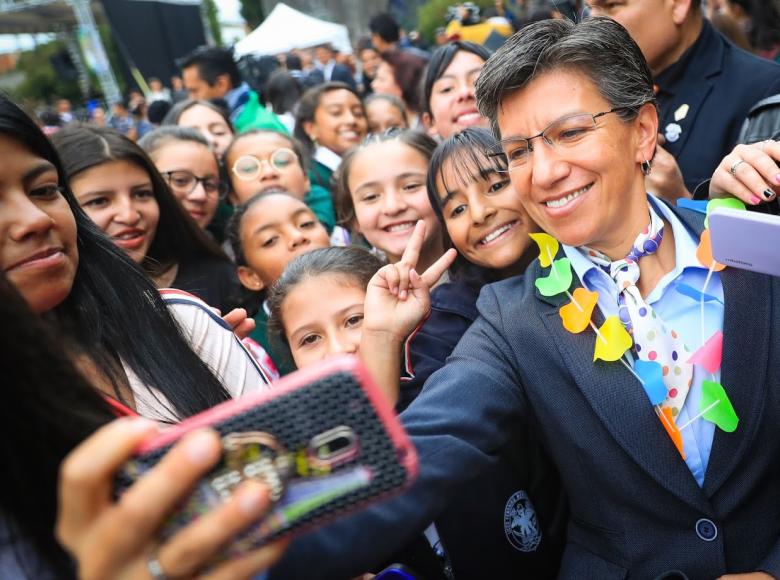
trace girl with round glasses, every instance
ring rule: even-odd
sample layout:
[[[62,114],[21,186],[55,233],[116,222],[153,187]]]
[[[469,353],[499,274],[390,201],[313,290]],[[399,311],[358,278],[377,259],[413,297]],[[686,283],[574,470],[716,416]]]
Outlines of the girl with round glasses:
[[[287,192],[307,205],[326,228],[329,234],[333,232],[336,222],[335,212],[329,191],[324,187],[312,182],[308,177],[309,161],[298,141],[288,136],[274,131],[262,130],[245,132],[235,138],[226,152],[224,159],[230,180],[232,201],[237,205],[245,202],[258,193],[275,192]]]
[[[53,141],[62,160],[67,178],[79,204],[88,216],[151,277],[158,288],[176,288],[191,293],[225,313],[240,305],[242,292],[231,263],[219,247],[207,236],[173,196],[167,184],[145,152],[136,144],[111,129],[82,126],[72,126],[58,133]]]
[[[196,129],[174,126],[168,126],[159,128],[143,137],[137,144],[146,151],[167,183],[171,191],[184,208],[202,229],[206,228],[214,217],[219,201],[226,195],[227,185],[221,181],[218,162],[207,141]]]

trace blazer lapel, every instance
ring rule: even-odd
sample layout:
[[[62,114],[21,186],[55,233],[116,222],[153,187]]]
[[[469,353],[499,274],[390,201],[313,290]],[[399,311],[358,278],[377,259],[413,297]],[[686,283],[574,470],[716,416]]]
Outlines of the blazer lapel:
[[[726,480],[752,445],[761,417],[761,412],[766,392],[766,379],[771,329],[771,284],[768,276],[733,268],[727,268],[719,273],[724,293],[723,356],[721,367],[721,382],[740,420],[737,430],[730,434],[716,428],[704,483],[704,490],[708,497],[712,496]],[[687,210],[676,210],[672,208],[681,220],[693,231],[700,235],[703,228],[703,216]],[[745,353],[745,342],[747,336],[751,344],[749,358]],[[760,365],[754,361],[763,361]]]
[[[767,388],[766,380],[771,329],[771,284],[768,276],[728,267],[720,273],[723,287],[725,303],[723,357],[721,367],[721,383],[726,391],[739,418],[739,424],[735,432],[728,433],[716,428],[704,484],[704,491],[709,497],[714,494],[734,470],[754,443],[755,436],[760,420]]]
[[[550,306],[549,310],[541,314],[542,322],[555,341],[566,366],[589,404],[614,439],[638,465],[659,484],[684,501],[706,510],[706,500],[691,473],[664,429],[638,380],[619,362],[593,361],[593,353],[596,336],[589,328],[579,334],[569,333],[562,325],[558,309],[569,301],[565,294],[549,298],[536,292],[537,298]],[[596,309],[592,321],[598,326],[604,322],[604,316]],[[531,269],[530,274],[542,275],[537,261]],[[572,291],[582,285],[575,273]]]

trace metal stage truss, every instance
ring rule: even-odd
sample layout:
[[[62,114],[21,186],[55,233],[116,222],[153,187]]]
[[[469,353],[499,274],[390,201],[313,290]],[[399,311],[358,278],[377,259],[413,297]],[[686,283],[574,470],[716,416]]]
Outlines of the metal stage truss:
[[[109,104],[122,99],[116,78],[110,66],[105,49],[97,29],[94,13],[102,14],[102,5],[98,2],[91,2],[87,0],[0,0],[0,34],[30,34],[45,33],[66,34],[76,40],[81,49],[82,59],[87,61],[96,75],[105,99]]]

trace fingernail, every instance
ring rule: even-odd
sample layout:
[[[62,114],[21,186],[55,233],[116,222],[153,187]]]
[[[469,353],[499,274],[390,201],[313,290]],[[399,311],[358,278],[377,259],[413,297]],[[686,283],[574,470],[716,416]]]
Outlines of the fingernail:
[[[780,184],[780,173],[777,173],[774,178],[776,182],[776,183]]]
[[[768,188],[763,191],[763,194],[766,199],[771,199],[775,195],[773,190],[772,190]]]
[[[402,290],[399,295],[399,297],[401,300],[405,300],[407,295],[407,291],[406,290]]]
[[[751,204],[756,205],[760,203],[761,201],[762,200],[758,197],[754,195],[750,198],[750,200]]]
[[[238,504],[241,511],[248,515],[255,515],[261,512],[264,507],[266,494],[263,486],[257,483],[249,482],[237,490],[238,498]]]
[[[210,432],[202,431],[191,435],[187,442],[185,450],[187,455],[192,462],[196,464],[207,464],[213,459],[217,451],[214,441],[214,435]]]

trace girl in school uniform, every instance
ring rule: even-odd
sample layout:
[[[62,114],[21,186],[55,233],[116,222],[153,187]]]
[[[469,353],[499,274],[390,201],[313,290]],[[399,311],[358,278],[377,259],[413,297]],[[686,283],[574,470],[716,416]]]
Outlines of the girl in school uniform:
[[[311,209],[293,194],[282,191],[271,190],[253,196],[237,207],[228,225],[227,236],[234,254],[238,278],[243,286],[257,297],[257,304],[251,305],[250,310],[254,312],[255,327],[249,336],[269,353],[274,364],[281,374],[286,374],[293,368],[286,357],[274,352],[267,330],[268,312],[266,300],[269,287],[276,281],[292,259],[308,251],[331,246],[328,234]]]
[[[302,143],[306,152],[312,158],[312,166],[309,171],[309,176],[313,185],[317,185],[331,191],[331,178],[340,165],[342,157],[350,148],[359,143],[366,136],[367,124],[364,106],[356,90],[345,83],[333,81],[321,84],[306,91],[297,104],[294,136]]]

